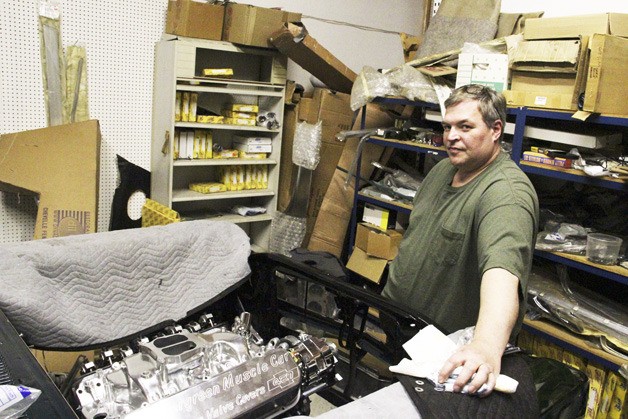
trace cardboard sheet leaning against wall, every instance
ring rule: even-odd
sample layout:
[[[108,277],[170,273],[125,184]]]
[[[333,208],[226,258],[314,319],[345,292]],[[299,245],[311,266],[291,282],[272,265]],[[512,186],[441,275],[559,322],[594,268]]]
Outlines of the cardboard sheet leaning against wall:
[[[34,235],[35,239],[65,236],[96,232],[99,194],[100,136],[99,123],[96,119],[77,123],[2,135],[0,139],[0,191],[39,196],[39,202]]]
[[[311,234],[324,197],[344,148],[345,144],[335,139],[336,134],[341,131],[350,129],[354,116],[349,106],[350,97],[346,94],[333,92],[323,88],[315,88],[311,97],[302,98],[297,107],[287,107],[284,116],[284,135],[282,139],[282,149],[278,206],[280,211],[285,210],[290,199],[296,174],[296,167],[292,162],[292,142],[295,127],[298,122],[303,121],[314,124],[322,120],[322,141],[320,153],[321,159],[313,174],[309,198],[307,217],[307,231],[303,244],[307,243]]]
[[[349,169],[355,156],[359,141],[359,137],[352,137],[347,139],[342,155],[337,166],[345,170],[335,169],[331,182],[324,195],[307,248],[314,251],[327,251],[338,257],[341,257],[350,220],[354,196],[354,180],[345,185],[347,175],[345,171]],[[369,162],[374,161],[386,162],[386,149],[373,144],[365,144],[362,153],[361,176],[368,179],[372,173],[373,167]],[[385,127],[392,127],[392,119],[375,104],[368,104],[366,115],[366,128]],[[355,123],[359,124],[360,119],[359,115]],[[354,130],[360,127],[355,125]]]

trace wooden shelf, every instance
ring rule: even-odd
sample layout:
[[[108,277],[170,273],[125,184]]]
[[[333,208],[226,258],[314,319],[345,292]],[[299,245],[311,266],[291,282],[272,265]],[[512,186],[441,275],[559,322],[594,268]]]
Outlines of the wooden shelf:
[[[543,320],[532,320],[526,317],[524,320],[524,329],[532,333],[543,337],[550,341],[560,341],[560,345],[568,349],[573,351],[586,358],[602,364],[616,371],[624,364],[628,362],[627,360],[599,349],[588,344],[583,338],[559,326]]]

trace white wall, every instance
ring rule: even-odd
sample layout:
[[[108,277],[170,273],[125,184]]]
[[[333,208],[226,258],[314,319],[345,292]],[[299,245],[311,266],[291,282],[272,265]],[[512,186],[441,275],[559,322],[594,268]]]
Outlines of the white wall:
[[[357,74],[366,64],[375,68],[388,68],[403,64],[403,53],[398,32],[403,32],[417,35],[422,32],[423,12],[423,0],[314,0],[248,0],[247,3],[265,7],[279,7],[285,10],[299,12],[304,15],[302,21],[311,36]],[[304,71],[296,64],[289,62],[289,77],[302,84],[309,91],[310,74]],[[347,22],[343,25],[325,22],[319,19]],[[364,26],[382,31],[360,29],[349,25]]]
[[[100,121],[102,137],[98,231],[106,231],[109,224],[112,199],[117,183],[116,153],[145,169],[150,169],[151,106],[152,102],[154,45],[164,31],[167,0],[137,0],[130,2],[123,0],[60,0],[62,42],[64,47],[76,43],[86,47],[90,116]],[[0,134],[45,127],[45,111],[43,97],[37,13],[38,0],[2,0],[0,10],[0,48],[2,55],[0,62]],[[389,0],[316,0],[274,0],[270,1],[250,1],[251,4],[267,7],[281,7],[317,18],[330,19],[392,31],[421,32],[422,0],[397,0],[393,3]],[[403,63],[401,46],[398,35],[327,23],[305,17],[304,21],[310,32],[320,43],[357,72],[366,64],[378,67],[391,67]],[[37,208],[34,198],[0,192],[0,243],[32,239]],[[289,69],[289,75],[305,85],[310,77],[293,64]]]
[[[628,1],[624,0],[548,0],[528,0],[524,1],[518,0],[502,0],[502,12],[524,12],[545,11],[544,17],[551,17],[613,12],[628,13]]]

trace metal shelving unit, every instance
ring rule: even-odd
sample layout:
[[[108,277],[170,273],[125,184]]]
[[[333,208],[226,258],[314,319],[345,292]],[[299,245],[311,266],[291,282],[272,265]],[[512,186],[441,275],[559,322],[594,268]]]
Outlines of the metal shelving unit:
[[[274,50],[242,47],[227,42],[168,36],[156,44],[151,165],[151,198],[179,212],[183,220],[190,219],[207,218],[238,223],[250,237],[253,248],[262,251],[268,250],[271,222],[276,209],[282,129],[252,125],[174,121],[176,93],[193,93],[198,95],[198,105],[218,115],[228,105],[236,103],[259,106],[260,111],[274,112],[279,123],[283,124],[283,116],[287,58]],[[272,152],[264,159],[236,158],[174,159],[174,143],[176,135],[190,131],[212,134],[213,145],[225,149],[231,148],[235,136],[260,136],[272,140]],[[206,194],[190,190],[188,184],[198,182],[217,182],[221,180],[221,173],[228,166],[244,167],[248,169],[259,168],[261,164],[267,167],[268,188],[236,190]],[[202,76],[204,68],[232,68],[234,76],[228,79]],[[245,216],[230,214],[234,206],[260,207],[266,210],[264,214]]]
[[[520,159],[523,153],[523,142],[526,125],[531,118],[560,121],[569,121],[574,124],[622,127],[628,127],[628,118],[597,115],[592,115],[585,121],[574,119],[571,112],[541,110],[523,107],[521,108],[508,108],[508,114],[515,119],[513,136],[512,155],[519,166],[525,173],[543,176],[628,193],[628,182],[608,177],[599,178],[586,176],[577,170],[560,168],[528,162]],[[616,371],[621,365],[621,360],[602,351],[590,349],[586,344],[577,342],[577,338],[572,338],[560,328],[536,321],[525,321],[524,328],[529,331]],[[606,266],[592,263],[582,256],[551,252],[535,251],[535,256],[595,275],[606,280],[628,286],[628,270],[618,266]],[[359,193],[360,165],[360,156],[358,156],[354,202],[350,227],[350,245],[354,246],[359,204],[367,203],[401,213],[411,213],[412,205],[401,205],[395,202],[378,199]],[[432,153],[437,155],[446,156],[445,149],[408,142],[374,137],[365,140],[371,143],[417,153]],[[400,98],[376,98],[375,103],[421,107],[424,111],[438,109],[438,105],[420,102],[415,102]],[[363,109],[362,116],[364,123],[366,109]]]

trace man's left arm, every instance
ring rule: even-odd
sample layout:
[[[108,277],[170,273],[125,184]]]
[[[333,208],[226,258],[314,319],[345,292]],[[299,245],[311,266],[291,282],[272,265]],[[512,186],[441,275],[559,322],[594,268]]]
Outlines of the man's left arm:
[[[474,393],[486,382],[488,389],[482,395],[489,395],[495,387],[495,380],[501,369],[501,358],[517,319],[519,304],[518,296],[519,280],[515,275],[502,268],[493,268],[486,271],[482,277],[480,296],[480,307],[478,320],[475,327],[474,337],[470,343],[458,349],[448,360],[441,369],[439,375],[439,381],[444,382],[457,366],[464,366],[454,384],[454,391],[460,391],[475,374],[468,388],[469,393]]]

